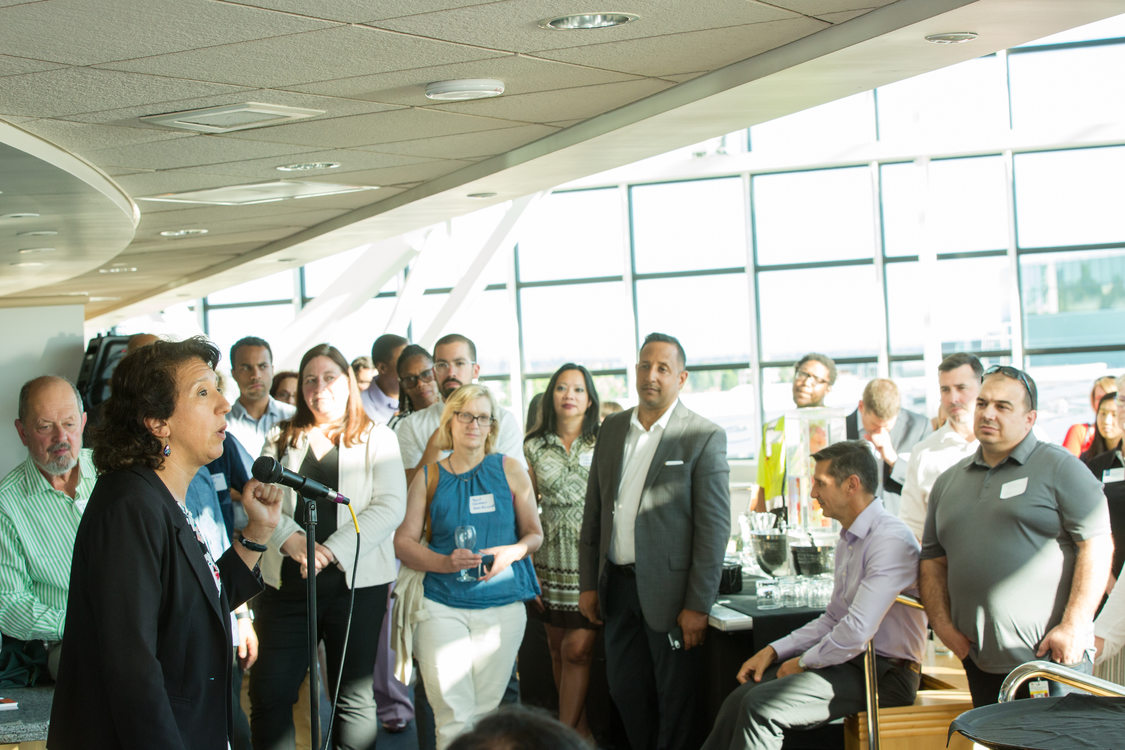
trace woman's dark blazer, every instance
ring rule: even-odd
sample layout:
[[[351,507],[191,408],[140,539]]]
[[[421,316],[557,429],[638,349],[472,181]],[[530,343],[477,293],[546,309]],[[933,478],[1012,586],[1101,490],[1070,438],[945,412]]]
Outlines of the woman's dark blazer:
[[[219,559],[223,593],[220,597],[198,541],[173,497],[152,469],[133,467],[100,476],[77,531],[60,665],[47,740],[52,750],[117,748],[226,750],[231,716],[232,641],[229,611],[262,589],[259,575],[250,571],[232,547]]]

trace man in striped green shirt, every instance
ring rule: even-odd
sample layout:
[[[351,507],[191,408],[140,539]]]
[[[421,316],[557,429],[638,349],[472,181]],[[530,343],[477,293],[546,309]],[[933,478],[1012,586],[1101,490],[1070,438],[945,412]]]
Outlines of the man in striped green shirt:
[[[48,641],[50,646],[62,639],[74,542],[81,515],[96,481],[91,451],[82,449],[82,435],[86,419],[79,393],[67,379],[47,375],[30,381],[21,388],[16,428],[28,452],[28,457],[0,481],[0,632],[7,638]]]

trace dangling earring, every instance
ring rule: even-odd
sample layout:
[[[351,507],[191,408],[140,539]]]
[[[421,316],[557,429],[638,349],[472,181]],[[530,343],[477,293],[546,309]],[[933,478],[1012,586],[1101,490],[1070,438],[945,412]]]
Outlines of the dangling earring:
[[[162,452],[165,457],[166,457],[170,456],[171,452],[171,450],[170,445],[166,444],[163,448]]]

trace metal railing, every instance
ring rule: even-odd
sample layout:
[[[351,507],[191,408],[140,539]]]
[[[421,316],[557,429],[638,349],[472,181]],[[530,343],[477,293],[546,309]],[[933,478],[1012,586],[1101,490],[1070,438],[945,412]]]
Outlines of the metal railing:
[[[1085,691],[1093,695],[1103,697],[1125,697],[1125,687],[1078,671],[1050,661],[1031,661],[1014,668],[1003,681],[999,695],[999,703],[1008,702],[1014,699],[1017,689],[1026,681],[1042,677]]]
[[[876,658],[873,641],[872,639],[867,645],[864,664],[867,710],[868,750],[878,750],[879,745],[878,726],[878,696]],[[922,603],[915,597],[905,594],[899,594],[896,598],[895,603],[918,609],[924,609]]]

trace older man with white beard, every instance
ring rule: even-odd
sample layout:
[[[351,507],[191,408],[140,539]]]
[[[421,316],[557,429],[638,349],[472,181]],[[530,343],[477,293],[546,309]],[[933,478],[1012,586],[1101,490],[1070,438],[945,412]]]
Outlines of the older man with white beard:
[[[0,481],[0,631],[6,639],[47,641],[52,678],[63,633],[73,550],[78,525],[96,480],[91,450],[81,448],[86,416],[78,390],[64,378],[44,375],[28,382],[20,389],[16,428],[29,456]]]

